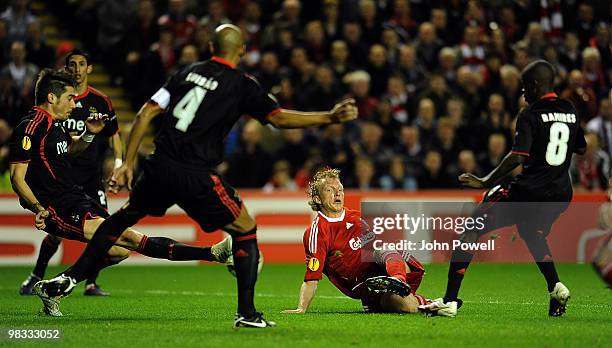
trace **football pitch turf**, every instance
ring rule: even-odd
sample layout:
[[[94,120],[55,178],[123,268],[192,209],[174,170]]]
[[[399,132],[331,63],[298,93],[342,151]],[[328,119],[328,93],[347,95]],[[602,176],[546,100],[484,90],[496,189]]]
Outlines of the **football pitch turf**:
[[[562,264],[558,266],[560,276],[572,293],[567,314],[560,318],[548,318],[547,313],[548,298],[544,282],[534,264],[473,264],[467,274],[461,294],[465,302],[456,318],[426,317],[422,315],[363,314],[359,301],[346,298],[325,279],[320,284],[309,313],[302,315],[283,315],[280,310],[296,308],[304,267],[299,265],[265,265],[257,285],[256,305],[267,317],[277,322],[278,327],[267,329],[231,329],[235,306],[235,279],[221,266],[121,266],[105,270],[99,279],[104,289],[112,292],[111,297],[95,298],[82,296],[83,285],[79,285],[69,297],[62,300],[61,307],[64,317],[52,318],[36,315],[41,306],[37,297],[18,296],[18,286],[31,269],[24,267],[0,267],[0,329],[19,328],[60,328],[64,333],[59,346],[85,347],[293,347],[325,347],[348,346],[405,347],[483,346],[490,347],[520,346],[525,347],[609,347],[612,340],[612,290],[606,289],[589,265]],[[441,297],[445,288],[447,264],[426,265],[427,274],[418,292],[429,297]],[[0,341],[0,346],[38,346],[51,344],[43,341]],[[46,272],[48,276],[62,270],[54,266]]]

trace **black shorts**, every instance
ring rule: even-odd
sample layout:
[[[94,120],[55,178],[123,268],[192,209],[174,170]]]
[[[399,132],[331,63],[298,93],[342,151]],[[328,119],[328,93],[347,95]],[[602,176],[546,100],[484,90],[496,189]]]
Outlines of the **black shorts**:
[[[47,226],[44,231],[56,236],[69,239],[87,242],[84,233],[84,225],[86,220],[99,217],[106,218],[109,216],[108,211],[92,198],[80,191],[76,191],[60,195],[61,197],[48,205],[47,208],[50,214],[45,223]]]
[[[142,162],[142,171],[135,183],[129,198],[129,210],[144,215],[163,216],[169,207],[176,204],[185,211],[187,215],[196,221],[205,232],[213,232],[224,227],[237,219],[242,208],[242,201],[236,190],[227,183],[213,170],[199,170],[183,167],[177,162],[160,156],[148,158]]]
[[[523,237],[529,234],[538,231],[547,236],[553,224],[557,219],[569,206],[569,202],[543,202],[533,201],[533,193],[529,192],[523,192],[511,184],[507,185],[498,185],[484,193],[482,200],[476,209],[473,217],[481,217],[485,216],[485,223],[486,229],[482,232],[486,233],[499,228],[516,225],[519,233]]]
[[[107,197],[105,190],[102,184],[97,182],[90,185],[83,186],[83,192],[91,198],[104,208],[108,208]]]

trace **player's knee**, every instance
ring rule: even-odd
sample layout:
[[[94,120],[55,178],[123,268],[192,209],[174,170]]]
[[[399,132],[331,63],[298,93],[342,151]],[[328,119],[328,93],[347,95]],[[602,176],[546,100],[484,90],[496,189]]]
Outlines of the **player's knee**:
[[[114,246],[109,250],[108,255],[110,261],[115,264],[120,262],[124,260],[129,257],[129,253],[130,253],[128,249],[121,247]]]
[[[61,242],[62,238],[55,236],[51,234],[47,234],[47,235],[45,238],[45,240],[49,243],[53,245],[59,245]]]
[[[123,247],[127,248],[131,250],[136,250],[138,247],[144,236],[143,234],[132,229],[128,227],[122,234],[117,241],[116,245],[117,244]]]
[[[418,313],[418,302],[415,297],[411,295],[404,297],[394,294],[389,293],[381,296],[381,307],[385,312],[400,313]]]

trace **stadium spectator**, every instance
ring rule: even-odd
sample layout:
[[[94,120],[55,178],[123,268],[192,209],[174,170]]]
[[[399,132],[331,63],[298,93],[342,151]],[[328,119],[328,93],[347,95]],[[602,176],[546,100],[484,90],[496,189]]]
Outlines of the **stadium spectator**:
[[[140,56],[150,48],[152,44],[158,41],[159,35],[155,6],[153,0],[139,0],[137,11],[129,21],[129,26],[125,37],[127,49],[126,59],[128,63],[134,64],[139,60]]]
[[[228,157],[227,161],[228,165],[227,174],[227,179],[232,185],[249,188],[260,188],[265,185],[272,172],[273,157],[261,147],[262,133],[262,128],[256,120],[250,120],[244,126],[242,130],[241,141],[235,152]]]
[[[341,24],[341,20],[339,14],[339,4],[338,0],[324,0],[322,5],[323,9],[322,8],[323,18],[322,23],[324,28],[325,34],[328,39],[336,39],[340,37]]]
[[[600,139],[602,148],[607,151],[608,155],[612,155],[612,100],[609,98],[603,98],[600,103],[599,108],[599,114],[588,122],[585,129],[589,133],[593,133],[598,135]]]
[[[407,123],[409,118],[409,114],[406,105],[408,101],[408,95],[406,89],[405,84],[401,76],[397,75],[393,75],[389,77],[387,84],[386,93],[383,95],[383,99],[386,99],[390,102],[392,109],[393,118],[397,121],[401,123]]]
[[[379,42],[381,37],[382,31],[382,24],[380,21],[377,11],[376,3],[372,0],[359,0],[359,19],[360,25],[362,29],[362,39],[365,43],[369,45],[373,45]]]
[[[370,158],[366,157],[356,157],[354,168],[349,172],[353,174],[352,177],[347,177],[346,182],[347,187],[352,188],[358,189],[361,191],[367,191],[378,188],[379,186],[375,176],[375,167],[374,163]]]
[[[456,50],[450,47],[445,47],[440,50],[438,57],[438,65],[437,72],[443,76],[446,79],[447,83],[454,85],[456,82],[457,75],[456,66],[458,60]]]
[[[377,98],[383,94],[387,87],[388,80],[391,74],[391,70],[387,61],[386,50],[384,46],[380,44],[375,44],[370,47],[369,54],[369,62],[366,70],[370,76],[370,94]]]
[[[26,61],[26,50],[24,42],[20,41],[14,41],[11,45],[10,54],[11,60],[0,72],[1,75],[8,76],[12,79],[14,87],[20,97],[26,99],[30,104],[33,102],[32,98],[34,91],[35,78],[39,70],[36,66]]]
[[[4,21],[8,24],[8,35],[10,42],[15,41],[25,41],[27,38],[27,31],[30,24],[36,20],[36,17],[29,12],[29,0],[11,0],[10,6],[5,11],[0,14],[0,19]]]
[[[461,59],[461,65],[466,65],[473,69],[478,70],[484,68],[485,56],[485,51],[484,47],[481,43],[480,35],[478,27],[468,26],[464,29],[463,40],[459,47]]]
[[[358,109],[360,119],[365,120],[371,120],[374,115],[377,99],[369,95],[370,88],[370,74],[364,71],[360,70],[347,74],[345,77],[345,83],[350,86],[349,96],[355,98]]]
[[[435,128],[435,116],[436,112],[435,109],[435,105],[431,99],[425,98],[419,101],[417,111],[417,115],[415,120],[415,124],[418,129],[421,146],[427,150],[432,144],[434,140]]]
[[[295,175],[295,173],[298,169],[302,168],[309,154],[309,146],[308,142],[305,138],[303,129],[288,129],[282,131],[284,141],[277,153],[277,157],[282,160],[286,160],[289,164],[292,171],[292,175]]]
[[[490,173],[493,169],[497,167],[507,152],[507,140],[505,135],[497,133],[493,133],[488,136],[488,140],[487,149],[486,153],[482,155],[479,161],[479,167],[483,173]]]
[[[580,69],[582,64],[582,57],[580,49],[580,42],[578,37],[576,33],[571,31],[567,31],[564,36],[563,45],[561,49],[560,60],[561,64],[564,65],[565,69],[569,71],[576,69]]]
[[[419,189],[449,188],[457,186],[456,179],[451,178],[442,166],[442,159],[440,153],[434,150],[431,150],[426,153],[423,163],[423,169],[417,178],[418,186]]]
[[[297,186],[291,175],[291,167],[288,161],[284,160],[279,160],[274,163],[272,175],[269,181],[262,188],[263,192],[271,192],[280,190],[287,191],[297,191]]]
[[[446,171],[453,172],[456,165],[457,156],[462,146],[460,143],[461,139],[457,139],[454,127],[451,120],[445,117],[438,120],[436,136],[434,141],[433,148],[439,152],[442,158],[442,164]]]
[[[262,87],[267,91],[271,91],[273,87],[280,84],[280,73],[279,68],[280,68],[277,55],[272,51],[267,51],[262,54],[258,70],[253,74],[257,79]]]
[[[308,100],[310,101],[306,109],[316,111],[332,109],[333,105],[341,98],[340,90],[337,86],[332,70],[327,65],[322,65],[318,67],[317,66],[315,74],[314,81],[305,92]]]
[[[415,47],[411,44],[404,44],[399,47],[399,58],[397,66],[397,71],[402,76],[405,83],[407,92],[411,96],[415,95],[418,89],[423,86],[427,73],[427,72],[424,68],[418,61]]]
[[[583,123],[587,122],[597,114],[597,102],[595,93],[591,88],[586,85],[585,79],[583,73],[579,70],[575,69],[570,72],[568,76],[568,83],[566,88],[561,93],[560,97],[569,99],[574,105],[580,119]]]
[[[482,173],[478,167],[475,154],[470,150],[466,149],[459,152],[458,156],[456,176],[458,176],[463,173],[470,173],[475,175],[479,177]]]
[[[379,125],[383,131],[382,140],[383,145],[390,148],[395,147],[402,124],[394,116],[394,109],[391,101],[387,98],[382,98],[378,103],[376,107],[376,112],[373,121]]]
[[[40,21],[36,20],[29,24],[27,32],[26,49],[26,56],[28,61],[33,64],[42,69],[42,68],[53,67],[55,60],[55,52],[53,48],[44,41]]]
[[[415,177],[409,175],[406,171],[405,164],[402,156],[394,156],[391,160],[389,168],[388,174],[384,175],[380,178],[380,186],[382,190],[389,191],[393,190],[414,191],[417,189],[417,183]]]
[[[349,62],[349,52],[348,47],[345,41],[340,40],[336,40],[331,43],[330,52],[330,62],[329,64],[335,76],[335,80],[339,82],[344,81],[344,77],[349,73],[355,70],[355,65]],[[342,91],[346,92],[347,89],[343,86],[338,87],[342,87]]]
[[[429,22],[424,22],[419,27],[418,36],[415,42],[415,46],[418,58],[420,62],[428,71],[432,71],[435,67],[440,49],[443,47],[443,43],[437,37],[435,27]]]
[[[447,110],[446,109],[446,105],[448,101],[452,96],[452,94],[448,87],[445,79],[439,74],[435,73],[430,75],[429,80],[429,86],[419,95],[419,99],[425,98],[429,99],[434,103],[436,112],[436,117],[438,118],[443,116]]]
[[[587,143],[587,148],[586,153],[582,156],[573,156],[570,169],[574,190],[579,191],[606,190],[608,187],[608,181],[610,177],[610,155],[601,149],[599,138],[595,133],[585,134],[585,139]]]
[[[606,95],[609,91],[609,83],[601,63],[601,59],[598,49],[591,47],[586,47],[582,53],[582,71],[585,81],[585,86],[592,89],[596,96],[601,96]]]
[[[360,141],[353,146],[355,152],[358,157],[367,157],[374,164],[375,174],[378,176],[386,169],[393,154],[391,150],[384,146],[382,139],[383,132],[380,126],[373,122],[364,122],[361,127],[361,134]]]
[[[343,28],[343,40],[347,43],[349,50],[349,61],[354,65],[362,67],[366,64],[368,55],[368,45],[362,41],[362,29],[357,22],[348,21],[344,23]]]
[[[499,93],[504,96],[506,109],[511,115],[516,115],[519,109],[519,105],[518,105],[521,94],[520,85],[520,73],[518,69],[514,66],[510,65],[505,65],[500,68],[501,85],[501,89]]]
[[[406,170],[411,175],[416,177],[419,171],[424,156],[424,152],[419,140],[419,135],[418,128],[413,126],[403,126],[401,129],[400,139],[394,150],[395,153],[401,155],[404,159],[406,163]]]
[[[416,35],[418,25],[416,21],[413,20],[411,10],[411,3],[407,0],[393,0],[392,3],[392,13],[387,23],[392,25],[392,26],[401,28],[409,37],[414,38]]]
[[[168,5],[168,12],[159,17],[158,22],[159,29],[169,30],[173,35],[174,39],[173,43],[175,47],[181,47],[184,45],[192,42],[197,24],[197,20],[195,16],[188,13],[187,2],[184,0],[169,0]],[[212,5],[217,1],[213,0],[209,2],[209,9],[218,7],[220,4]],[[211,26],[212,28],[216,27],[216,24],[211,21]]]

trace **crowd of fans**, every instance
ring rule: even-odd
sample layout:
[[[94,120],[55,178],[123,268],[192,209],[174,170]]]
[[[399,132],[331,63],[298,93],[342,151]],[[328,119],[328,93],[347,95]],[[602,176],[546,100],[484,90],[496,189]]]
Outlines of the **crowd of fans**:
[[[431,1],[411,0],[210,0],[206,1],[184,0],[88,0],[57,2],[56,10],[75,18],[64,25],[111,71],[113,83],[126,87],[136,110],[172,73],[193,62],[211,57],[208,42],[216,25],[232,22],[243,29],[248,47],[240,68],[256,77],[262,86],[276,97],[282,107],[309,110],[329,110],[336,101],[349,97],[357,99],[359,121],[317,129],[276,131],[247,118],[233,129],[227,140],[227,160],[219,168],[233,185],[240,187],[295,190],[304,187],[313,170],[322,164],[342,169],[346,187],[363,189],[408,190],[458,187],[456,176],[464,171],[482,175],[494,169],[512,145],[516,115],[522,106],[520,72],[531,61],[542,58],[552,63],[557,71],[557,93],[575,104],[589,144],[587,155],[573,159],[572,172],[577,189],[591,190],[607,188],[612,146],[612,109],[610,91],[612,75],[610,8],[609,1],[509,0],[488,1],[464,0]],[[6,89],[23,93],[32,86],[24,81],[47,61],[29,51],[41,45],[40,28],[34,18],[18,9],[27,0],[17,0],[0,17],[0,42],[11,55],[4,59],[0,89],[3,114]]]

